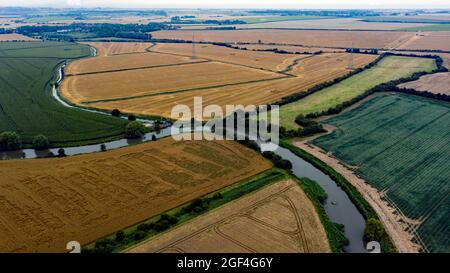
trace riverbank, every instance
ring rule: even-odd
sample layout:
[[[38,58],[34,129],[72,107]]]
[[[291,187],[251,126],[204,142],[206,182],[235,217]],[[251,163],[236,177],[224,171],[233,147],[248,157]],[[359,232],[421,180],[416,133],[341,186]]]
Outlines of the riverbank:
[[[384,192],[380,192],[376,189],[372,187],[364,180],[357,176],[350,166],[347,166],[335,158],[330,154],[315,146],[309,143],[311,140],[324,135],[323,134],[300,140],[291,140],[289,144],[303,151],[316,159],[319,164],[321,163],[329,167],[342,177],[344,181],[355,188],[360,196],[367,202],[370,207],[362,210],[366,217],[371,214],[370,210],[372,210],[383,224],[385,229],[396,249],[402,253],[416,253],[420,251],[421,246],[413,242],[414,235],[408,232],[409,224],[414,221],[406,217],[400,212],[391,206],[385,199]],[[329,125],[324,126],[328,134],[332,133],[336,128]],[[361,202],[357,200],[353,201],[357,204]],[[366,206],[364,203],[359,206]]]

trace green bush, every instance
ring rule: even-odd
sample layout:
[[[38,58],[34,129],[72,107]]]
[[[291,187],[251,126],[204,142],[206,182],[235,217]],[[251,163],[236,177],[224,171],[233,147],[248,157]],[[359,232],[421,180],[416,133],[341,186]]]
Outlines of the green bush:
[[[367,220],[365,229],[364,236],[367,241],[374,241],[381,242],[384,238],[386,234],[384,228],[382,224],[378,219],[371,218]]]
[[[111,115],[115,117],[120,117],[121,114],[120,110],[116,109],[114,109],[111,111]]]
[[[125,233],[122,231],[118,231],[115,236],[115,241],[119,242],[123,242],[125,238]]]
[[[47,137],[41,134],[34,137],[33,141],[33,145],[34,149],[39,150],[44,150],[49,148],[50,147],[50,143]]]
[[[145,126],[141,123],[137,121],[131,121],[126,127],[125,134],[126,138],[130,139],[134,139],[141,138],[144,136],[145,132]]]
[[[0,134],[0,150],[7,151],[20,149],[22,144],[20,136],[15,132],[8,132],[8,131]]]

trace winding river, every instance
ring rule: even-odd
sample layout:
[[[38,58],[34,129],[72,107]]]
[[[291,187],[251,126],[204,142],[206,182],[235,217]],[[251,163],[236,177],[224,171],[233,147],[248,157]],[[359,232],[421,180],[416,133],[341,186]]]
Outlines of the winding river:
[[[367,252],[364,246],[363,238],[365,221],[362,215],[351,201],[348,196],[331,178],[315,167],[301,158],[297,156],[287,149],[280,147],[274,152],[283,158],[291,161],[293,165],[293,172],[298,178],[306,177],[318,182],[328,195],[325,205],[326,212],[333,222],[345,225],[345,235],[349,240],[349,245],[345,247],[345,251],[351,253],[356,253]],[[107,150],[115,149],[146,142],[151,140],[171,136],[171,126],[156,132],[147,133],[141,140],[133,140],[123,139],[104,143]],[[0,152],[0,160],[23,159],[29,159],[47,157],[50,153],[57,154],[58,148],[43,151],[39,151],[32,149],[26,149],[8,152]],[[86,154],[100,152],[101,148],[99,144],[64,148],[66,155],[73,155]],[[94,112],[100,114],[108,114],[102,112],[71,105],[64,101],[59,95],[57,88],[53,87],[52,94],[55,100],[67,107],[77,108],[85,111]],[[58,83],[62,81],[64,64],[58,70]],[[139,119],[140,121],[151,125],[154,121],[147,119]]]

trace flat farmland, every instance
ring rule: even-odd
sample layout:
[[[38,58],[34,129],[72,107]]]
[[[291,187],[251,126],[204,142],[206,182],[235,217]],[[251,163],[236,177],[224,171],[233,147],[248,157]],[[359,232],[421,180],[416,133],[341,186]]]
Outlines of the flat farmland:
[[[263,69],[275,71],[283,71],[296,60],[310,56],[298,54],[296,55],[280,54],[269,52],[264,52],[248,51],[207,44],[199,44],[195,46],[196,57],[229,63],[231,63]],[[171,43],[161,43],[163,44],[158,44],[151,49],[152,51],[187,56],[192,57],[192,44]]]
[[[215,42],[227,42],[232,43],[236,42],[257,43],[261,42],[266,43],[283,44],[309,46],[320,47],[326,46],[333,47],[342,47],[379,48],[394,48],[400,45],[415,35],[414,33],[402,32],[364,31],[332,31],[310,30],[295,30],[259,29],[253,30],[196,30],[190,31],[176,30],[153,32],[152,34],[154,38],[166,39],[191,40],[194,33],[196,41]]]
[[[441,50],[450,51],[450,32],[446,31],[439,31],[437,32],[423,32],[414,36],[407,42],[401,45],[398,49],[422,50]]]
[[[71,63],[65,70],[66,72],[66,76],[104,72],[119,71],[124,70],[148,68],[155,67],[189,63],[205,61],[200,59],[192,59],[187,57],[168,55],[156,53],[148,53],[126,54],[122,55],[98,57],[81,59]]]
[[[225,105],[229,104],[240,105],[257,105],[273,103],[288,95],[305,91],[309,88],[326,81],[332,80],[349,72],[347,68],[348,62],[348,56],[345,52],[341,54],[328,54],[313,56],[307,59],[301,61],[294,67],[298,76],[238,85],[213,88],[168,94],[161,94],[153,96],[132,99],[93,103],[88,105],[102,109],[120,109],[121,111],[151,115],[170,117],[172,108],[178,104],[183,104],[193,108],[194,96],[202,96],[204,105],[219,105],[224,109]],[[358,55],[358,65],[364,66],[375,59],[376,55]],[[322,64],[317,66],[316,61]]]
[[[88,47],[69,43],[49,42],[16,42],[12,43],[0,43],[0,67],[1,71],[0,78],[0,132],[7,131],[17,132],[21,136],[23,144],[30,145],[36,135],[43,134],[48,137],[52,145],[67,145],[90,142],[97,143],[106,139],[121,137],[123,135],[126,122],[119,119],[108,116],[96,114],[63,106],[53,98],[51,85],[56,79],[56,68],[66,61],[88,56],[90,52]]]
[[[107,56],[124,54],[135,53],[139,53],[146,52],[146,49],[153,45],[151,43],[137,42],[86,42],[81,44],[86,44],[93,47],[97,50],[97,56]]]
[[[389,95],[384,93],[367,101],[353,110],[324,121],[338,128],[333,133],[316,139],[312,143],[330,153],[352,169],[356,174],[378,190],[385,199],[404,216],[403,220],[409,227],[408,231],[414,234],[418,242],[423,245],[425,251],[438,252],[450,252],[450,240],[448,236],[450,232],[450,185],[448,181],[450,174],[448,163],[450,159],[450,103],[402,94]]]
[[[59,159],[16,160],[0,162],[0,227],[2,231],[0,235],[0,252],[65,252],[66,243],[73,240],[85,244],[152,217],[197,198],[260,173],[272,167],[271,163],[255,152],[233,141],[186,141],[176,142],[171,137],[157,141],[107,152]]]
[[[328,19],[306,20],[284,21],[273,22],[242,25],[236,25],[236,27],[240,29],[251,28],[276,28],[299,29],[322,29],[329,30],[333,29],[356,30],[397,30],[410,27],[409,28],[426,26],[426,24],[418,23],[402,23],[380,22],[364,22],[357,18],[339,18],[335,19]]]
[[[409,88],[414,89],[418,91],[426,91],[431,92],[437,94],[445,94],[450,95],[450,73],[436,73],[438,74],[427,75],[420,78],[419,80],[399,85],[399,87],[404,88]]]
[[[67,77],[61,85],[61,94],[67,99],[75,103],[80,103],[101,100],[112,100],[147,95],[155,95],[159,93],[170,92],[179,92],[185,90],[204,88],[255,81],[259,81],[283,77],[285,76],[271,72],[223,63],[211,62],[188,64],[167,67],[149,68],[145,69],[96,74]]]
[[[314,206],[295,181],[288,180],[275,183],[227,204],[211,212],[201,216],[181,226],[156,237],[133,248],[128,251],[134,253],[170,252],[175,253],[202,253],[206,252],[213,253],[323,253],[330,252],[327,237]]]
[[[0,42],[11,41],[36,41],[35,39],[19,34],[0,34]]]
[[[250,50],[272,50],[276,49],[280,50],[284,50],[288,52],[292,52],[294,53],[299,52],[303,53],[304,52],[311,53],[320,52],[318,51],[327,52],[343,52],[346,50],[342,49],[332,49],[330,48],[312,47],[288,46],[278,45],[274,45],[252,44],[247,44],[245,45],[237,45],[241,48],[244,48]]]
[[[379,84],[406,77],[416,72],[423,71],[431,71],[437,67],[433,59],[407,57],[389,56],[380,61],[376,66],[357,74],[337,84],[319,91],[298,101],[282,106],[280,110],[280,119],[281,125],[288,129],[295,129],[299,127],[295,122],[296,117],[301,114],[305,114],[324,111],[336,106],[357,96],[360,95]]]

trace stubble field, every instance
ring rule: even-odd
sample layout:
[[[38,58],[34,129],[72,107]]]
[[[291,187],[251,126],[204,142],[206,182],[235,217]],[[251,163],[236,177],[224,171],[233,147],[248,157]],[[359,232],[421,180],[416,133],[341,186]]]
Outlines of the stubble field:
[[[298,45],[319,47],[324,46],[350,48],[348,47],[371,48],[395,48],[407,41],[416,34],[405,32],[361,31],[332,31],[310,30],[299,30],[257,29],[253,30],[209,30],[187,31],[161,31],[152,33],[155,38],[165,39],[192,40],[193,33],[195,33],[195,39],[199,41],[212,42],[228,42],[232,43],[236,42],[255,43],[265,43]]]
[[[93,47],[97,50],[97,56],[108,56],[124,54],[135,53],[141,53],[146,51],[153,43],[135,42],[86,42],[81,44],[86,44]]]
[[[450,73],[437,73],[439,74],[427,75],[422,77],[418,80],[413,82],[406,83],[399,86],[399,87],[404,88],[409,88],[414,89],[418,91],[426,91],[438,94],[445,94],[450,95]]]
[[[349,55],[345,53],[338,54],[328,54],[313,56],[302,60],[292,68],[290,72],[294,76],[258,82],[210,88],[206,89],[167,94],[160,94],[153,96],[138,98],[91,103],[88,105],[102,109],[120,109],[121,111],[149,115],[155,115],[159,116],[170,117],[172,108],[178,104],[182,104],[186,105],[192,109],[195,96],[202,96],[204,105],[218,105],[223,108],[226,104],[237,105],[257,105],[273,103],[288,95],[305,91],[309,88],[321,83],[332,80],[337,77],[344,75],[350,72],[347,68]],[[363,67],[375,59],[377,55],[354,55],[354,62],[356,67]]]
[[[215,252],[226,253],[321,253],[330,252],[326,234],[313,205],[295,181],[289,180],[278,182],[230,203],[205,215],[199,217],[175,229],[163,234],[129,250],[129,252],[138,253],[168,252],[183,253]]]
[[[175,142],[171,137],[159,141],[108,152],[60,159],[42,159],[22,161],[0,161],[0,227],[2,231],[0,235],[0,252],[63,252],[67,242],[75,240],[85,244],[124,228],[159,214],[206,194],[248,178],[271,168],[272,164],[249,149],[231,141],[213,142],[209,141]]]

